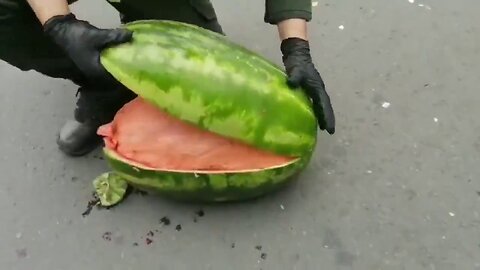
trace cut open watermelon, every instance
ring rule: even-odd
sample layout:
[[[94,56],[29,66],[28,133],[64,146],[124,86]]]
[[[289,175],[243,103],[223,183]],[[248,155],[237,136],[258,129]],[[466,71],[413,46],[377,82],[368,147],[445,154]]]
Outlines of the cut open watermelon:
[[[194,125],[173,117],[139,97],[126,104],[116,115],[112,122],[100,127],[98,134],[104,137],[105,147],[120,157],[140,167],[163,171],[175,172],[218,173],[230,173],[262,170],[285,166],[297,159],[275,154],[257,149],[242,142],[219,135],[202,129]]]
[[[129,23],[124,26],[135,33],[132,42],[106,49],[102,53],[101,62],[108,72],[127,88],[139,96],[125,105],[116,115],[112,122],[101,127],[98,132],[104,139],[105,145],[104,149],[105,159],[110,166],[111,172],[103,174],[93,182],[103,205],[116,204],[124,196],[126,184],[148,191],[157,192],[173,198],[191,201],[205,201],[212,202],[245,200],[266,194],[290,182],[293,175],[302,171],[309,162],[317,142],[317,121],[311,105],[311,101],[303,91],[294,91],[285,83],[287,79],[284,71],[264,57],[230,41],[224,36],[199,27],[180,22],[148,20]]]

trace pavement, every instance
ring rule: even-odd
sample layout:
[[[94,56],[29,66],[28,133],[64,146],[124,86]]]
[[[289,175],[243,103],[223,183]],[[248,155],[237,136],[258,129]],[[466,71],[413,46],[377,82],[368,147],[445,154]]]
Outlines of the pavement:
[[[76,269],[114,270],[139,269],[313,269],[426,269],[431,270],[480,269],[480,120],[479,94],[480,76],[480,1],[467,0],[445,1],[372,0],[358,1],[327,1],[314,2],[314,18],[309,27],[313,55],[330,93],[337,118],[337,133],[333,136],[321,133],[314,158],[297,183],[288,188],[258,200],[238,204],[214,205],[181,204],[158,196],[133,194],[119,206],[108,210],[94,208],[89,215],[82,216],[92,195],[92,179],[108,169],[99,151],[82,158],[67,158],[56,149],[55,137],[63,122],[72,115],[76,89],[70,82],[48,78],[34,72],[22,72],[4,63],[0,62],[0,127],[1,170],[0,203],[1,218],[0,243],[0,268],[5,270]],[[223,27],[231,39],[281,64],[276,28],[263,23],[264,1],[216,1],[215,5]],[[72,7],[78,15],[100,26],[115,26],[118,22],[117,13],[102,1],[83,0]]]

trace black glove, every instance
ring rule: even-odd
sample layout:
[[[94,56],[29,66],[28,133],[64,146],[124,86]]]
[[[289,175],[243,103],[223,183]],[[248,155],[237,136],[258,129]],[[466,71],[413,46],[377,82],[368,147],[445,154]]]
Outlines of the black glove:
[[[48,20],[44,25],[44,30],[47,35],[55,41],[65,52],[68,56],[85,76],[90,83],[96,86],[101,87],[111,88],[119,85],[118,81],[113,78],[104,68],[100,62],[100,54],[101,50],[109,46],[129,42],[132,38],[132,33],[123,29],[98,29],[85,21],[77,20],[73,14],[55,16]]]
[[[293,88],[302,87],[305,91],[312,101],[312,106],[321,130],[325,130],[330,134],[335,134],[335,118],[333,109],[323,81],[319,73],[312,62],[308,41],[298,38],[289,38],[282,41],[281,47],[281,51],[283,55],[283,60],[288,78],[287,82],[289,86]]]

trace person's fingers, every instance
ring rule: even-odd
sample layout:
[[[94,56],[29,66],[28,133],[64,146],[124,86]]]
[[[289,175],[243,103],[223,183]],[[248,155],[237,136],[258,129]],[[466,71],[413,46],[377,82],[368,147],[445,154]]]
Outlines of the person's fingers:
[[[287,83],[290,87],[295,88],[299,87],[301,84],[303,80],[303,74],[301,69],[299,68],[293,68],[289,75],[287,79]]]
[[[335,132],[335,117],[333,109],[328,94],[324,90],[320,92],[320,101],[323,114],[325,123],[324,129],[325,128],[329,134],[334,134]]]
[[[308,96],[312,99],[312,105],[315,113],[318,120],[320,129],[325,130],[330,134],[335,134],[335,117],[333,109],[331,103],[330,98],[326,91],[324,87],[323,81],[320,79],[313,80],[309,79],[305,88],[307,91]]]
[[[124,29],[116,29],[112,30],[99,30],[101,39],[99,39],[97,46],[102,49],[108,47],[121,44],[124,43],[129,42],[132,40],[133,34],[131,31]]]

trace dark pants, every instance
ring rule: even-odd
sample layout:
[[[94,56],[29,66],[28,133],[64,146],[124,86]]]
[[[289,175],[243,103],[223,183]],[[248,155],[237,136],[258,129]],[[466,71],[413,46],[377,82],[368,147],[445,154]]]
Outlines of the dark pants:
[[[25,0],[0,0],[0,59],[24,71],[33,70],[50,77],[67,79],[82,87],[84,80],[83,76],[70,59],[64,54],[60,48],[44,35],[42,28],[35,15]],[[118,3],[109,3],[120,12],[122,23],[143,19],[165,19],[186,22],[218,32],[222,31],[211,3],[207,0],[177,0],[173,1],[159,0],[123,0]],[[92,94],[90,99],[85,95],[88,100],[81,102],[86,106],[102,100]],[[97,108],[105,108],[104,104],[98,104]],[[76,1],[69,0],[69,3]]]

